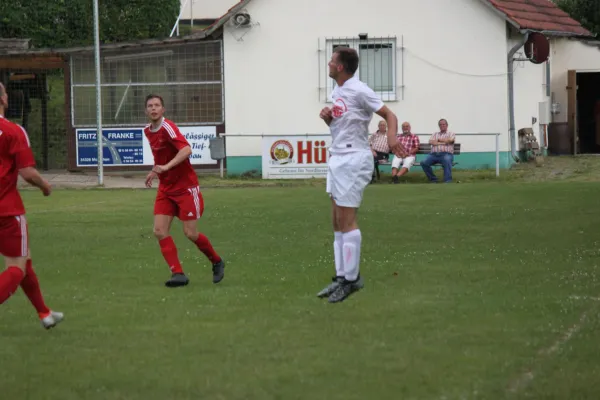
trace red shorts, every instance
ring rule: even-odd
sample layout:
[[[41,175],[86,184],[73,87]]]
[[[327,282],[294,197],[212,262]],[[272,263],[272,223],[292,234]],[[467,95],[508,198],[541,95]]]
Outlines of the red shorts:
[[[166,215],[176,217],[183,221],[194,220],[200,219],[204,210],[204,201],[199,186],[190,188],[185,192],[175,195],[166,193],[160,190],[158,190],[154,208],[154,215]]]
[[[18,216],[0,217],[0,254],[6,257],[27,257],[29,252],[28,233],[28,228],[26,219],[24,215]]]

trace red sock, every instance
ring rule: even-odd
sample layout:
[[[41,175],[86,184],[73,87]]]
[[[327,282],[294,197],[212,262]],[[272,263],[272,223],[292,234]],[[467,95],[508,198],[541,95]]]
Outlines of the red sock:
[[[13,293],[17,290],[22,279],[24,275],[20,268],[13,266],[9,266],[5,271],[0,274],[0,304],[3,304],[7,299],[11,297]]]
[[[42,318],[46,317],[50,312],[44,301],[41,291],[38,279],[36,274],[32,267],[32,261],[27,259],[26,270],[26,275],[20,283],[21,287],[36,310],[41,319]]]
[[[209,259],[211,263],[215,264],[221,261],[221,257],[217,254],[213,248],[211,243],[208,238],[204,235],[200,233],[195,243],[199,250]]]
[[[159,241],[160,246],[162,254],[170,269],[172,273],[183,273],[183,270],[179,260],[176,246],[171,236],[169,236]]]

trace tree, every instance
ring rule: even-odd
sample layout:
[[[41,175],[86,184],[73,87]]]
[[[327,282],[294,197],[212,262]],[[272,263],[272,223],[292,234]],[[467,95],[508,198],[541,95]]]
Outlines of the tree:
[[[600,34],[600,0],[557,0],[556,3],[563,11],[567,12],[570,16],[578,21],[587,29],[596,35]]]
[[[58,48],[93,44],[93,0],[14,0],[0,2],[0,37],[31,38],[33,46]],[[100,39],[103,43],[127,41],[141,39],[167,37],[176,21],[180,8],[180,0],[164,0],[159,3],[146,0],[100,0],[99,8]]]

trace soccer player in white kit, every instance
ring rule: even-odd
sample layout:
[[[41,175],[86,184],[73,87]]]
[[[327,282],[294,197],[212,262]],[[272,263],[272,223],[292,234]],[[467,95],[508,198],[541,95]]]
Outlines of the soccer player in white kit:
[[[318,293],[318,297],[328,297],[331,303],[340,302],[364,286],[359,273],[359,266],[361,250],[361,232],[357,224],[356,215],[363,198],[363,192],[371,180],[374,167],[373,157],[368,141],[368,128],[374,112],[385,119],[388,126],[387,136],[390,149],[396,156],[405,157],[405,150],[396,138],[398,123],[396,115],[387,107],[373,90],[354,76],[359,64],[359,58],[356,50],[346,47],[337,47],[329,63],[329,76],[338,83],[331,94],[333,106],[324,108],[319,115],[330,127],[332,138],[327,179],[327,191],[332,199],[334,238],[334,254],[336,273],[332,283]]]

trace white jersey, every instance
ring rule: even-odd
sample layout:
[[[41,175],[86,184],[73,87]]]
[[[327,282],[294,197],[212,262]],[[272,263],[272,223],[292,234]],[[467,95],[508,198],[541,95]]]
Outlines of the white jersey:
[[[361,150],[369,149],[368,137],[369,133],[369,125],[374,113],[382,108],[385,105],[378,95],[370,88],[356,77],[352,77],[341,86],[336,86],[332,92],[331,97],[333,104],[332,111],[333,119],[330,125],[332,140],[332,144],[330,148],[331,153],[344,153]]]

